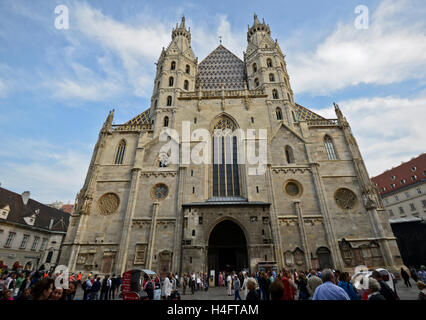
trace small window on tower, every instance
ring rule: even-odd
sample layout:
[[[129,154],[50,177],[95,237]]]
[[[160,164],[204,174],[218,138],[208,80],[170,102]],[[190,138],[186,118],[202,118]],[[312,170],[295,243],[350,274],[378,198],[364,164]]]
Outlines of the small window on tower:
[[[253,71],[254,73],[257,72],[257,67],[256,63],[253,63]]]
[[[282,115],[282,111],[281,108],[277,107],[276,110],[276,112],[277,120],[281,120],[283,119]]]
[[[175,70],[176,68],[176,63],[177,62],[173,61],[171,63],[171,70]]]
[[[254,83],[255,83],[255,87],[258,87],[259,85],[259,79],[257,78],[255,78]]]
[[[185,70],[186,73],[189,74],[190,74],[190,66],[188,65],[186,65]]]
[[[272,67],[273,66],[272,61],[269,57],[267,60],[267,67]]]
[[[172,104],[172,98],[173,97],[169,96],[167,98],[167,106],[171,106]]]
[[[188,80],[185,80],[184,83],[184,88],[185,90],[189,90],[189,84]]]
[[[169,86],[172,87],[174,83],[174,79],[175,78],[171,77],[169,79]]]
[[[269,74],[269,78],[270,82],[274,82],[275,81],[274,74],[270,73],[272,74]]]
[[[272,92],[273,99],[279,99],[278,91],[275,89],[273,89]]]
[[[169,119],[166,115],[166,117],[164,117],[164,127],[168,127],[169,123]]]

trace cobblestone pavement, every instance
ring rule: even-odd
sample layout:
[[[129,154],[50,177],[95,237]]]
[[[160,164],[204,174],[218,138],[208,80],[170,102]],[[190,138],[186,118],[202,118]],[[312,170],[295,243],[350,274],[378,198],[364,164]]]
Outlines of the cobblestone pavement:
[[[179,291],[181,295],[181,300],[234,300],[234,296],[227,296],[227,289],[223,287],[221,288],[217,287],[211,288],[207,291],[199,291],[192,295],[188,289],[184,296],[181,289]],[[418,290],[414,282],[410,279],[412,287],[408,288],[405,286],[403,281],[398,281],[396,284],[396,290],[401,300],[416,300],[418,296]],[[83,292],[80,286],[77,291],[75,299],[78,300],[82,300],[83,296]],[[122,300],[118,298],[118,291],[116,295],[116,300]]]

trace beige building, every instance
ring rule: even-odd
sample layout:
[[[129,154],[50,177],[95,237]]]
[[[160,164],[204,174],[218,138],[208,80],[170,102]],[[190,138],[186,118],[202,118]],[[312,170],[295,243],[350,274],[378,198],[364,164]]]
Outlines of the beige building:
[[[61,259],[72,271],[118,273],[134,268],[149,268],[163,273],[170,270],[175,272],[237,270],[244,268],[255,270],[264,264],[299,269],[332,266],[339,269],[350,269],[359,264],[397,268],[401,263],[399,251],[377,191],[370,180],[357,144],[348,123],[336,104],[336,119],[326,119],[295,102],[284,56],[277,41],[272,39],[270,27],[255,16],[253,24],[247,32],[247,48],[242,61],[221,44],[199,63],[191,47],[191,34],[184,21],[172,31],[172,41],[161,53],[158,62],[150,108],[124,124],[113,124],[113,111],[109,114],[100,132],[84,185],[77,197]],[[251,146],[256,146],[256,156],[266,156],[264,168],[245,155]],[[173,129],[177,134],[168,139],[162,139],[163,129]],[[223,135],[210,139],[218,129],[229,130]],[[205,161],[199,162],[194,155],[203,155]],[[244,137],[234,134],[238,128]],[[180,156],[176,162],[176,149]]]
[[[41,268],[45,271],[57,265],[61,250],[61,244],[65,237],[69,220],[69,214],[40,203],[30,198],[29,192],[25,192],[21,195],[0,187],[0,261],[11,270],[14,265],[18,265],[27,270],[33,270]]]

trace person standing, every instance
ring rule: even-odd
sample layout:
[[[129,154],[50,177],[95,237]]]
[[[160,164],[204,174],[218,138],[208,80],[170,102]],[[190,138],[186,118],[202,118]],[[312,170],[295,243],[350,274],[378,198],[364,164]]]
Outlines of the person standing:
[[[401,267],[401,271],[400,272],[401,276],[404,280],[404,283],[408,289],[409,286],[411,289],[410,277],[408,273]]]
[[[423,265],[421,265],[420,270],[419,269],[417,276],[418,274],[418,280],[423,281],[421,282],[426,283],[426,267]]]
[[[108,295],[111,285],[111,280],[109,279],[109,275],[106,275],[102,282],[101,291],[100,300],[108,300]]]
[[[166,277],[163,284],[164,296],[165,300],[171,300],[172,286],[172,281],[171,283],[172,276],[170,272],[169,272]]]
[[[380,285],[377,280],[373,279],[375,278],[370,277],[368,280],[368,288],[366,291],[367,295],[368,293],[368,298],[366,299],[373,301],[382,301],[386,300],[380,293]]]
[[[240,294],[240,280],[236,274],[234,277],[234,300],[242,300]]]
[[[101,286],[100,277],[97,277],[93,283],[90,290],[90,295],[88,299],[89,300],[99,300],[99,293],[101,289]],[[102,300],[102,295],[101,298]]]
[[[350,278],[349,273],[346,272],[342,272],[339,277],[339,279],[338,286],[345,290],[346,294],[347,293],[351,300],[360,300],[360,299],[359,295],[358,295],[350,282]]]
[[[194,271],[191,276],[191,289],[192,295],[194,295],[196,286],[196,279]]]
[[[242,299],[245,300],[246,300],[247,294],[247,286],[248,276],[247,272],[244,272],[244,278],[242,288]]]
[[[310,295],[308,290],[307,283],[308,280],[303,272],[300,272],[298,275],[297,283],[299,291],[299,300],[308,300]]]
[[[426,301],[426,284],[420,280],[416,283],[419,290],[418,299],[416,300],[425,301]]]
[[[307,281],[307,286],[310,297],[312,297],[317,287],[323,283],[322,281],[317,275],[314,269],[311,269],[309,278]]]
[[[411,266],[409,270],[410,270],[410,275],[414,282],[417,283],[418,279],[417,272],[415,268],[413,267],[415,266]]]
[[[230,296],[232,295],[232,278],[230,274],[228,274],[227,279],[228,293],[227,291],[229,297]]]
[[[322,278],[323,284],[319,285],[316,289],[313,296],[312,300],[351,300],[345,291],[345,290],[338,286],[334,282],[334,275],[331,269],[324,269],[322,272]]]
[[[378,281],[380,285],[380,293],[385,299],[390,301],[394,301],[398,300],[398,298],[395,292],[383,281],[382,276],[379,271],[373,271],[372,275],[370,276],[372,277]]]
[[[82,288],[84,292],[83,299],[84,300],[88,300],[89,298],[92,286],[92,284],[90,276],[88,276],[87,280],[82,284]]]
[[[248,301],[259,301],[260,299],[259,295],[256,289],[256,280],[253,278],[249,278],[247,282],[247,286],[248,292],[246,299]]]
[[[283,275],[281,279],[282,282],[284,287],[284,294],[282,300],[294,300],[294,297],[295,289],[291,282],[290,281],[289,277],[290,275],[288,270],[287,269],[283,269]]]
[[[116,274],[113,274],[110,280],[111,280],[111,287],[109,293],[109,299],[111,300],[115,300],[115,294],[117,287],[117,279],[115,275]]]
[[[223,277],[222,272],[219,272],[218,277],[218,283],[219,287],[222,287],[223,285]]]

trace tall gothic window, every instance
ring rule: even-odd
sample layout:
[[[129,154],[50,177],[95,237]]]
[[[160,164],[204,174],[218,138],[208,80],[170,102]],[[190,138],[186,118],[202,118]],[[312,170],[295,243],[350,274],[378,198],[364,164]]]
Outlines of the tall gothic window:
[[[272,67],[273,66],[272,61],[269,57],[267,60],[267,67]]]
[[[295,161],[293,151],[291,147],[291,146],[286,145],[288,146],[285,147],[285,151],[286,159],[288,164],[295,163]]]
[[[277,120],[281,120],[283,119],[282,114],[282,112],[281,108],[277,107],[276,110],[276,114]]]
[[[189,82],[190,81],[186,80],[184,82],[184,88],[185,90],[189,90]]]
[[[173,97],[169,96],[167,98],[167,106],[171,106],[172,104],[172,98]]]
[[[188,75],[190,72],[190,66],[188,65],[186,65],[185,70],[185,71]]]
[[[174,83],[174,79],[175,78],[171,77],[169,79],[169,86],[172,87]]]
[[[213,146],[213,196],[229,197],[240,196],[239,166],[238,165],[238,144],[237,137],[232,134],[236,127],[232,120],[226,117],[221,117],[216,123],[214,127]]]
[[[278,92],[276,89],[273,89],[272,92],[273,99],[279,99]]]
[[[176,63],[177,62],[173,61],[171,63],[171,70],[175,70],[176,68]]]
[[[326,150],[328,155],[328,159],[331,160],[336,160],[338,159],[334,144],[330,136],[326,135],[324,138],[324,142]]]
[[[168,127],[169,123],[169,119],[168,116],[165,116],[164,119],[164,127]]]
[[[118,147],[115,159],[115,164],[122,164],[123,162],[126,147],[126,143],[125,140],[121,140],[118,146]]]
[[[270,73],[272,74],[269,74],[269,78],[270,82],[274,82],[275,81],[274,74]]]

